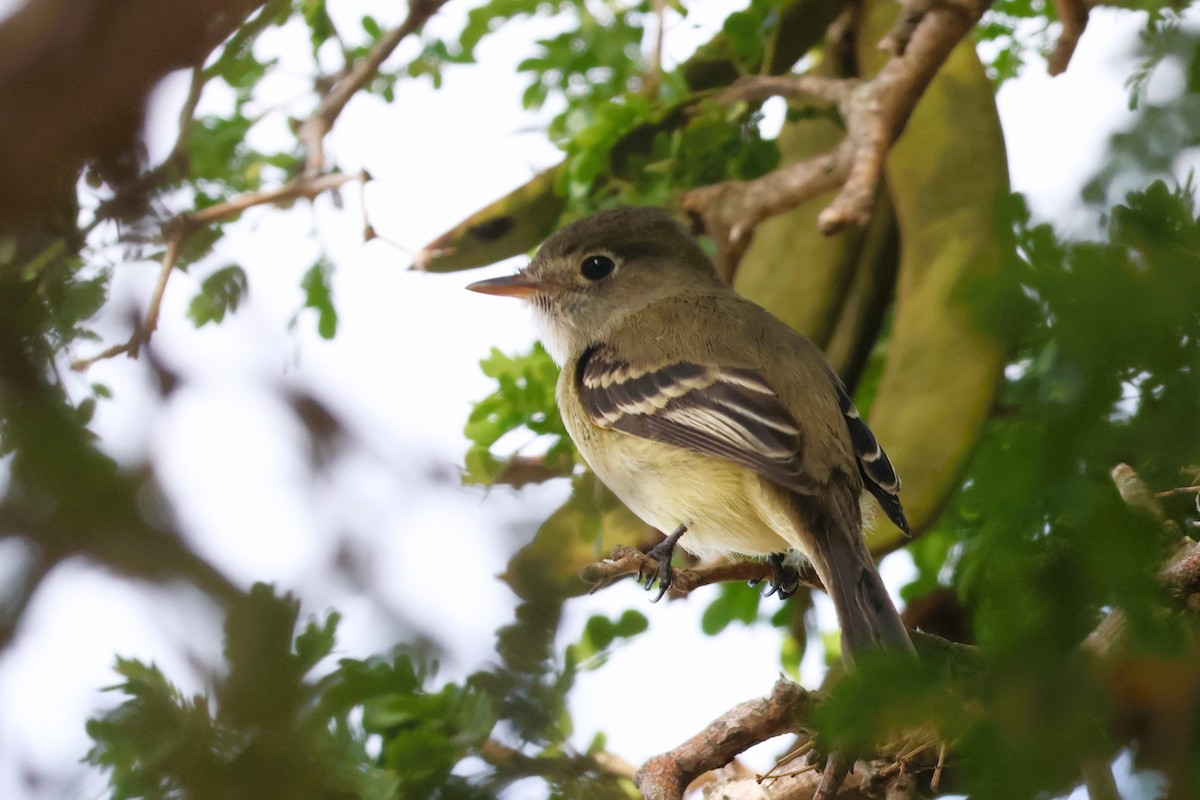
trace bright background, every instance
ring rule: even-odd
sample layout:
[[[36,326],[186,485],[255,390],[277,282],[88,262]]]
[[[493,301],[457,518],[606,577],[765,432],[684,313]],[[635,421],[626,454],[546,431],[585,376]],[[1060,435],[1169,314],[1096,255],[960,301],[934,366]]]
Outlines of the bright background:
[[[374,178],[364,191],[348,186],[339,210],[328,196],[286,211],[270,208],[251,210],[204,267],[238,263],[250,273],[250,298],[219,327],[192,328],[185,311],[206,271],[173,275],[153,348],[184,379],[179,390],[162,403],[143,365],[123,360],[101,362],[75,380],[81,392],[93,380],[113,386],[116,399],[101,404],[93,426],[106,450],[125,463],[153,460],[195,549],[237,583],[269,581],[300,596],[305,615],[340,610],[339,655],[361,657],[422,636],[445,648],[440,675],[454,679],[493,659],[493,631],[511,617],[516,598],[495,576],[569,490],[564,480],[519,490],[461,487],[457,475],[466,444],[461,430],[473,402],[492,390],[476,363],[492,349],[527,349],[533,334],[521,304],[465,293],[466,282],[513,270],[520,261],[468,273],[431,275],[408,271],[412,251],[560,157],[539,131],[554,109],[530,116],[519,109],[525,81],[515,70],[533,38],[553,30],[545,21],[513,24],[484,42],[477,67],[452,67],[438,92],[424,82],[400,81],[393,104],[358,95],[327,140],[327,155],[346,172],[366,168]],[[13,645],[0,656],[0,798],[103,795],[104,778],[78,764],[90,745],[82,722],[118,699],[97,690],[115,682],[114,655],[155,661],[187,691],[197,691],[220,658],[220,616],[195,592],[129,583],[78,561],[58,568],[36,594]],[[634,763],[674,745],[735,703],[766,692],[778,674],[779,631],[768,626],[732,627],[715,639],[700,635],[699,617],[705,598],[654,605],[629,581],[568,604],[563,636],[572,641],[590,614],[637,608],[650,619],[651,631],[615,651],[604,671],[581,675],[575,697],[576,741],[582,746],[602,729],[616,754]],[[1068,73],[1052,80],[1036,57],[998,96],[1015,191],[1026,193],[1035,216],[1067,232],[1086,232],[1096,224],[1084,212],[1079,189],[1105,156],[1108,136],[1132,120],[1123,83],[1130,72],[1141,19],[1096,8]],[[304,433],[283,404],[288,387],[313,394],[345,423],[353,437],[333,454],[330,468],[314,471]],[[278,55],[282,62],[264,87],[264,102],[303,115],[286,98],[303,97],[312,62],[303,31],[286,29],[263,37],[260,48]],[[320,339],[302,307],[299,279],[323,246],[338,267],[332,282],[341,324],[334,341]],[[127,337],[131,311],[144,308],[159,268],[154,262],[120,265],[100,330],[113,342]],[[665,34],[669,57],[680,60],[711,35],[733,4],[705,2]],[[147,129],[151,158],[169,150],[187,78],[176,74],[157,93]],[[386,26],[398,23],[402,8],[339,0],[329,8],[339,26],[352,30],[368,11]],[[682,701],[647,720],[645,702],[630,689],[666,679]],[[461,29],[467,7],[452,3],[431,22],[429,31],[450,35]],[[0,588],[24,555],[16,545],[0,545]],[[887,560],[884,575],[895,588],[909,573],[905,555]],[[276,130],[255,131],[269,145],[287,137],[281,117]],[[415,55],[417,42],[409,40],[392,59],[396,64]],[[382,237],[364,245],[361,234],[365,217]],[[1152,80],[1150,93],[1180,77],[1163,73]],[[821,667],[810,658],[804,677],[816,681]],[[820,598],[823,624],[833,628],[831,608]],[[518,784],[514,798],[533,791]]]

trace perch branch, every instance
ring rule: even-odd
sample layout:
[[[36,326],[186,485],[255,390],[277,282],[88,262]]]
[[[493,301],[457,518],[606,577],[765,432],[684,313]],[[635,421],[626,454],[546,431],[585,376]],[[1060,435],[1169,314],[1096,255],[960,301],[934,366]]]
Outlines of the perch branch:
[[[144,318],[127,342],[110,347],[90,357],[76,360],[71,363],[71,370],[84,371],[99,361],[126,354],[135,359],[157,328],[162,301],[169,279],[177,264],[181,247],[193,234],[210,225],[234,218],[250,208],[263,205],[281,205],[303,198],[310,200],[321,194],[353,181],[366,182],[370,176],[365,172],[353,173],[334,173],[311,178],[303,176],[269,190],[245,194],[228,201],[207,207],[199,211],[181,214],[164,223],[163,230],[166,240],[166,246],[158,279]]]
[[[702,586],[720,582],[737,580],[759,582],[772,576],[771,566],[765,562],[745,560],[741,561],[726,561],[694,568],[675,569],[671,592],[678,596],[684,595]],[[591,585],[593,593],[610,585],[621,578],[632,575],[650,575],[655,573],[659,564],[657,559],[630,546],[624,545],[616,547],[607,559],[589,564],[580,570],[580,577]],[[810,588],[823,589],[819,579],[809,566],[799,573],[800,584]]]
[[[868,81],[822,79],[813,76],[749,77],[736,82],[722,97],[726,102],[777,95],[790,99],[811,98],[837,105],[847,131],[844,141],[832,150],[751,181],[729,181],[693,190],[681,197],[683,207],[698,215],[717,245],[718,270],[730,277],[749,245],[752,232],[761,221],[792,208],[828,190],[841,186],[841,191],[817,219],[821,230],[829,235],[851,225],[863,225],[869,218],[889,147],[900,136],[915,105],[954,47],[965,37],[990,4],[990,0],[931,3],[920,15],[901,53],[892,56],[880,72]]]
[[[297,136],[305,150],[305,175],[316,176],[325,171],[324,139],[352,97],[376,75],[383,63],[404,39],[421,28],[448,0],[411,0],[408,14],[400,25],[384,34],[368,53],[335,81],[332,87],[324,94],[312,115],[300,123]]]

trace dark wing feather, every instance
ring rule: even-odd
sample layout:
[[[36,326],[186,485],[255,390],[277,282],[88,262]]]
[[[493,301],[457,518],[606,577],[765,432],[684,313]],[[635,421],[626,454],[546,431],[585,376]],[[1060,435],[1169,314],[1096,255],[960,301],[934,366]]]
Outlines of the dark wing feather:
[[[813,485],[803,468],[801,456],[802,439],[799,427],[770,385],[754,370],[677,362],[649,370],[638,370],[603,346],[595,346],[582,356],[577,369],[577,383],[583,407],[594,424],[721,458],[750,468],[779,485],[805,494],[813,491]]]
[[[852,400],[839,379],[831,374],[838,396],[840,407],[847,424],[856,458],[865,486],[878,501],[890,520],[901,530],[907,534],[911,533],[899,498],[900,480],[890,460],[867,425],[861,418]]]

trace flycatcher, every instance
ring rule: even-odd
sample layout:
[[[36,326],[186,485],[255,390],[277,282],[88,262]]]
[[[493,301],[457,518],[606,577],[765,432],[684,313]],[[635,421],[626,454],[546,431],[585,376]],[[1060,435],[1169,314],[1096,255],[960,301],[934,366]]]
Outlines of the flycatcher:
[[[565,226],[544,243],[531,263],[515,275],[470,284],[472,291],[524,298],[533,309],[542,342],[561,368],[556,397],[567,430],[589,466],[637,516],[670,536],[656,551],[663,588],[670,583],[670,554],[676,542],[695,555],[738,554],[770,558],[776,570],[775,588],[789,595],[783,560],[796,554],[808,557],[836,606],[846,657],[875,646],[913,647],[864,542],[859,498],[865,485],[899,529],[909,531],[898,496],[900,483],[890,461],[858,413],[842,383],[816,346],[719,279],[706,253],[665,211],[647,208],[605,211]]]

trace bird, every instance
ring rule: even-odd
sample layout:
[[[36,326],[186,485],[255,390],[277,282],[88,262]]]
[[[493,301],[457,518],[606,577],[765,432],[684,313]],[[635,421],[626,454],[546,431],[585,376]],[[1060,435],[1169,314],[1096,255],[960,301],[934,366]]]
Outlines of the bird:
[[[841,630],[843,659],[852,666],[855,654],[878,648],[914,649],[864,540],[860,497],[866,488],[894,524],[908,534],[896,470],[819,348],[766,310],[741,296],[719,277],[706,251],[665,209],[625,207],[598,212],[565,225],[544,242],[528,265],[515,274],[470,284],[471,291],[524,299],[532,309],[540,341],[561,369],[555,395],[565,427],[589,468],[641,519],[668,535],[651,553],[659,560],[660,597],[671,579],[670,557],[676,544],[698,557],[728,555],[769,559],[774,571],[773,587],[784,597],[797,588],[788,567],[808,559],[833,602]]]

